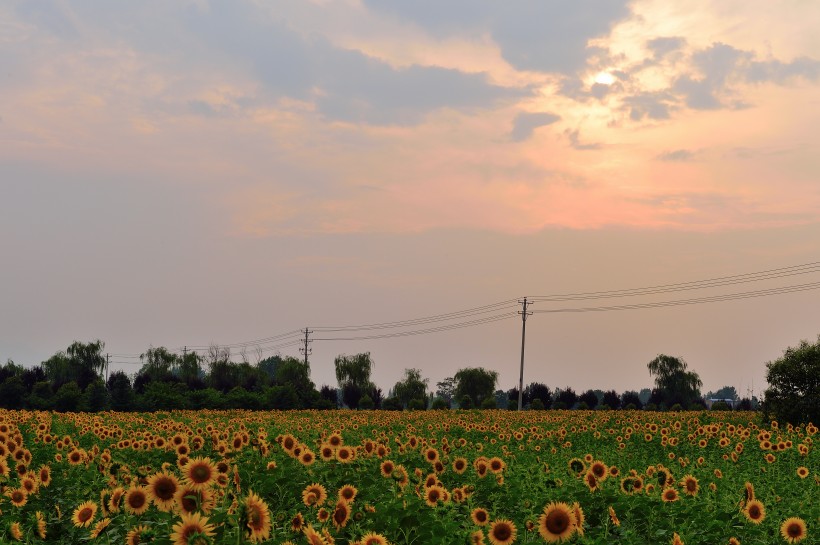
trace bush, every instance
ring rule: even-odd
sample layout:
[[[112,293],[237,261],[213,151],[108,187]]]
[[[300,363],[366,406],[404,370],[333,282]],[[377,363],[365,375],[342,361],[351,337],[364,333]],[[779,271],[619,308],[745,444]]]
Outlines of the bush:
[[[668,410],[675,412],[682,411],[684,410],[682,405],[680,403],[676,403],[672,405],[672,407]]]
[[[658,406],[654,403],[649,402],[651,403],[647,403],[644,407],[644,410],[653,412],[658,410]]]
[[[473,409],[474,407],[472,398],[468,395],[464,395],[461,399],[459,404],[461,409]]]
[[[544,403],[538,397],[531,402],[530,406],[530,410],[544,410]]]
[[[567,406],[565,402],[561,401],[556,401],[552,403],[552,409],[555,410],[566,410]]]
[[[382,410],[395,411],[399,411],[403,410],[402,404],[397,398],[393,397],[387,397],[382,403]]]
[[[579,410],[589,410],[589,406],[585,401],[581,401],[577,404],[576,409]]]
[[[727,403],[723,401],[717,401],[712,404],[711,410],[716,411],[730,411],[731,409]]]
[[[415,411],[420,411],[426,410],[426,400],[418,399],[412,399],[408,405],[408,409]]]
[[[432,410],[445,410],[450,409],[450,403],[446,400],[442,398],[438,397],[433,400],[432,405]]]
[[[485,410],[496,409],[497,407],[497,402],[495,398],[496,397],[486,397],[481,403],[481,409]]]
[[[369,395],[365,394],[359,399],[358,406],[359,410],[372,410],[375,408],[375,404],[373,400]]]
[[[630,403],[623,407],[624,410],[636,410],[637,408],[635,404],[634,403]]]

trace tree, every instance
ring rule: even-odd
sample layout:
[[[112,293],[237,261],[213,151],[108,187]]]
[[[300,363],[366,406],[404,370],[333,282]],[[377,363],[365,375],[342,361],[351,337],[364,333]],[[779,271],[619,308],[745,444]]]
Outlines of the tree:
[[[342,392],[342,400],[350,409],[356,409],[362,396],[367,394],[372,396],[375,387],[370,380],[373,363],[369,352],[348,356],[343,354],[336,357],[334,361],[337,381]]]
[[[668,406],[678,404],[687,407],[697,400],[701,398],[700,390],[702,383],[697,373],[687,370],[687,363],[680,358],[660,354],[647,364],[650,375],[654,377],[657,391],[663,402]]]
[[[594,409],[598,404],[598,397],[592,389],[586,391],[579,396],[579,402],[585,403],[588,409]]]
[[[281,386],[290,386],[296,392],[301,407],[308,408],[314,398],[318,396],[315,389],[315,385],[310,378],[310,366],[303,361],[292,357],[286,357],[280,361],[276,367],[273,384]]]
[[[110,400],[108,391],[102,379],[99,378],[87,386],[83,394],[83,404],[86,410],[90,412],[97,412],[105,410],[109,408]]]
[[[82,390],[98,378],[105,368],[106,360],[102,352],[105,345],[102,341],[98,340],[88,343],[84,343],[76,341],[69,346],[65,352],[59,352],[42,363],[43,370],[56,389],[69,382],[75,381]]]
[[[621,400],[619,396],[615,390],[609,390],[603,393],[603,405],[607,407],[608,409],[613,410],[620,408]]]
[[[20,376],[16,375],[7,378],[0,385],[0,406],[10,409],[22,409],[27,395],[27,391]]]
[[[552,393],[550,389],[547,385],[542,383],[532,382],[524,388],[523,397],[525,404],[532,404],[536,399],[540,400],[544,407],[549,407],[552,402]],[[517,396],[514,401],[517,405]],[[513,399],[511,396],[511,402]]]
[[[109,375],[107,386],[110,398],[111,409],[115,411],[129,411],[133,409],[134,395],[131,381],[127,374],[122,371],[115,371]]]
[[[77,383],[73,381],[69,381],[61,386],[55,395],[54,400],[54,409],[59,412],[76,412],[82,410],[82,392]]]
[[[801,340],[798,346],[794,348],[790,347],[785,350],[783,356],[777,360],[766,363],[767,372],[766,377],[769,386],[764,395],[764,415],[781,421],[797,424],[812,422],[816,424],[820,423],[820,334],[816,343],[810,344],[805,340]]]
[[[474,407],[480,406],[484,399],[494,397],[495,388],[498,378],[498,372],[494,371],[489,371],[481,367],[476,368],[464,368],[459,370],[454,376],[456,382],[456,386],[454,394],[457,399],[462,400],[466,395],[470,398]]]
[[[435,393],[436,397],[443,399],[450,405],[454,398],[455,394],[456,382],[454,377],[448,377],[436,384],[437,389]]]
[[[709,391],[706,395],[706,399],[729,400],[735,402],[739,400],[739,397],[734,386],[725,386],[714,392]]]
[[[427,386],[430,379],[422,379],[420,369],[405,369],[404,378],[395,384],[392,391],[392,397],[397,398],[402,405],[406,408],[413,399],[425,400],[427,393]]]
[[[640,409],[644,406],[639,393],[634,391],[625,391],[621,397],[621,406],[625,409],[629,408],[634,409]],[[632,407],[628,406],[632,405]]]
[[[556,396],[556,400],[562,404],[567,409],[572,409],[578,401],[578,397],[572,388],[568,387],[566,389],[560,390]]]

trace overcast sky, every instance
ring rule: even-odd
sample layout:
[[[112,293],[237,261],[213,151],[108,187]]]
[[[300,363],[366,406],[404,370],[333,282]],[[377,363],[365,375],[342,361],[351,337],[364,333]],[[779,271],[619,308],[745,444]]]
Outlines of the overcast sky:
[[[116,369],[139,370],[134,357],[152,345],[172,348],[253,341],[308,327],[392,322],[473,308],[521,297],[642,287],[733,275],[820,261],[820,1],[720,0],[426,1],[374,0],[66,2],[9,0],[0,6],[0,358],[33,366],[77,340],[103,339]],[[652,384],[645,364],[660,353],[683,357],[704,381],[704,391],[731,384],[741,392],[764,389],[765,362],[779,357],[785,348],[820,334],[819,290],[728,302],[624,311],[536,314],[528,319],[525,382],[542,381],[553,387],[636,389]],[[312,377],[318,385],[334,383],[333,360],[337,354],[370,351],[376,363],[374,379],[386,391],[408,367],[418,367],[434,383],[468,365],[499,370],[502,389],[517,385],[522,323],[515,315],[507,320],[446,332],[396,338],[313,342]],[[819,281],[820,272],[761,282],[645,297],[583,302],[582,306],[638,303],[722,294]],[[293,336],[262,344],[265,354],[299,355]],[[532,309],[566,308],[569,302],[538,302]]]

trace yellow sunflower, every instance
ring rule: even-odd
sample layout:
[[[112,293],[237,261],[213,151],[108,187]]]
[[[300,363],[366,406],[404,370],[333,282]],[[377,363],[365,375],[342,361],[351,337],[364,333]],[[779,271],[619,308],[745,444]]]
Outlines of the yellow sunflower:
[[[163,472],[159,472],[148,478],[147,487],[148,499],[161,511],[171,511],[176,504],[175,495],[179,487],[179,482],[176,476]]]
[[[87,501],[78,506],[74,511],[72,517],[72,521],[75,527],[88,527],[91,523],[97,511],[97,506],[95,502]]]
[[[483,526],[489,523],[489,516],[488,512],[484,509],[479,507],[474,509],[471,513],[471,518],[474,523],[479,526]]]
[[[172,527],[172,533],[169,537],[175,545],[195,545],[188,539],[197,534],[202,535],[208,538],[213,537],[214,533],[214,526],[208,523],[208,519],[202,516],[198,513],[189,514],[183,513],[180,521]]]
[[[259,496],[254,493],[249,491],[248,495],[245,499],[245,510],[249,532],[248,539],[253,542],[264,541],[270,536],[271,524],[270,512],[268,506]]]
[[[371,532],[371,533],[366,534],[358,541],[362,545],[389,545],[388,541],[383,535],[376,533]]]
[[[744,516],[751,522],[755,524],[760,524],[765,519],[766,513],[764,504],[755,498],[747,503],[743,511]]]
[[[807,535],[807,527],[805,522],[803,519],[796,517],[790,517],[783,522],[780,528],[780,532],[785,541],[789,543],[796,543],[805,539]]]
[[[90,538],[95,539],[100,536],[103,531],[110,525],[112,519],[105,517],[97,522],[94,527],[90,533]]]
[[[338,492],[338,498],[347,502],[350,503],[354,501],[358,491],[353,485],[347,484],[341,487]]]
[[[576,529],[577,523],[573,508],[562,502],[552,502],[545,507],[538,520],[538,529],[539,533],[544,540],[549,543],[562,541],[569,538]]]
[[[140,515],[146,512],[150,504],[147,492],[145,488],[141,486],[133,486],[125,493],[124,502],[124,507],[127,512],[134,515]]]
[[[325,487],[317,482],[306,486],[302,493],[302,499],[304,504],[309,507],[314,505],[318,506],[323,504],[327,499],[327,493]]]
[[[197,490],[205,488],[211,485],[216,479],[216,475],[217,471],[216,467],[210,458],[195,457],[189,460],[183,469],[183,481],[189,486]]]
[[[488,538],[493,545],[509,545],[515,541],[517,534],[517,530],[512,521],[505,519],[498,519],[491,523],[488,533]]]

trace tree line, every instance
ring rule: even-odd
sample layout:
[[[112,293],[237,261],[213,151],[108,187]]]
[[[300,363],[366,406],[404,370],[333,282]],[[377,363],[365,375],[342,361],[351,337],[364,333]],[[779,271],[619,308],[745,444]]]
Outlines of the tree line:
[[[179,355],[163,347],[151,347],[139,356],[141,368],[132,376],[119,369],[107,376],[103,341],[97,340],[85,343],[77,341],[34,367],[23,367],[10,360],[0,367],[0,407],[11,409],[55,410],[60,412],[139,411],[190,409],[237,409],[268,410],[349,408],[354,409],[414,410],[437,409],[517,409],[519,389],[498,390],[498,372],[480,367],[467,367],[436,384],[434,391],[419,369],[405,369],[404,375],[386,394],[370,379],[374,364],[369,352],[336,356],[334,363],[337,385],[318,388],[311,379],[309,363],[292,357],[277,355],[250,363],[244,353],[240,362],[233,361],[230,349],[213,345],[204,355],[193,351]],[[621,392],[590,389],[577,394],[571,387],[555,388],[533,381],[522,391],[523,408],[528,410],[571,409],[696,410],[710,408],[714,410],[750,410],[759,408],[757,397],[740,398],[732,385],[701,395],[702,381],[683,359],[661,354],[646,365],[655,387]],[[762,406],[765,415],[793,422],[820,421],[820,337],[815,345],[804,341],[796,348],[788,348],[781,359],[766,363],[769,386]]]

